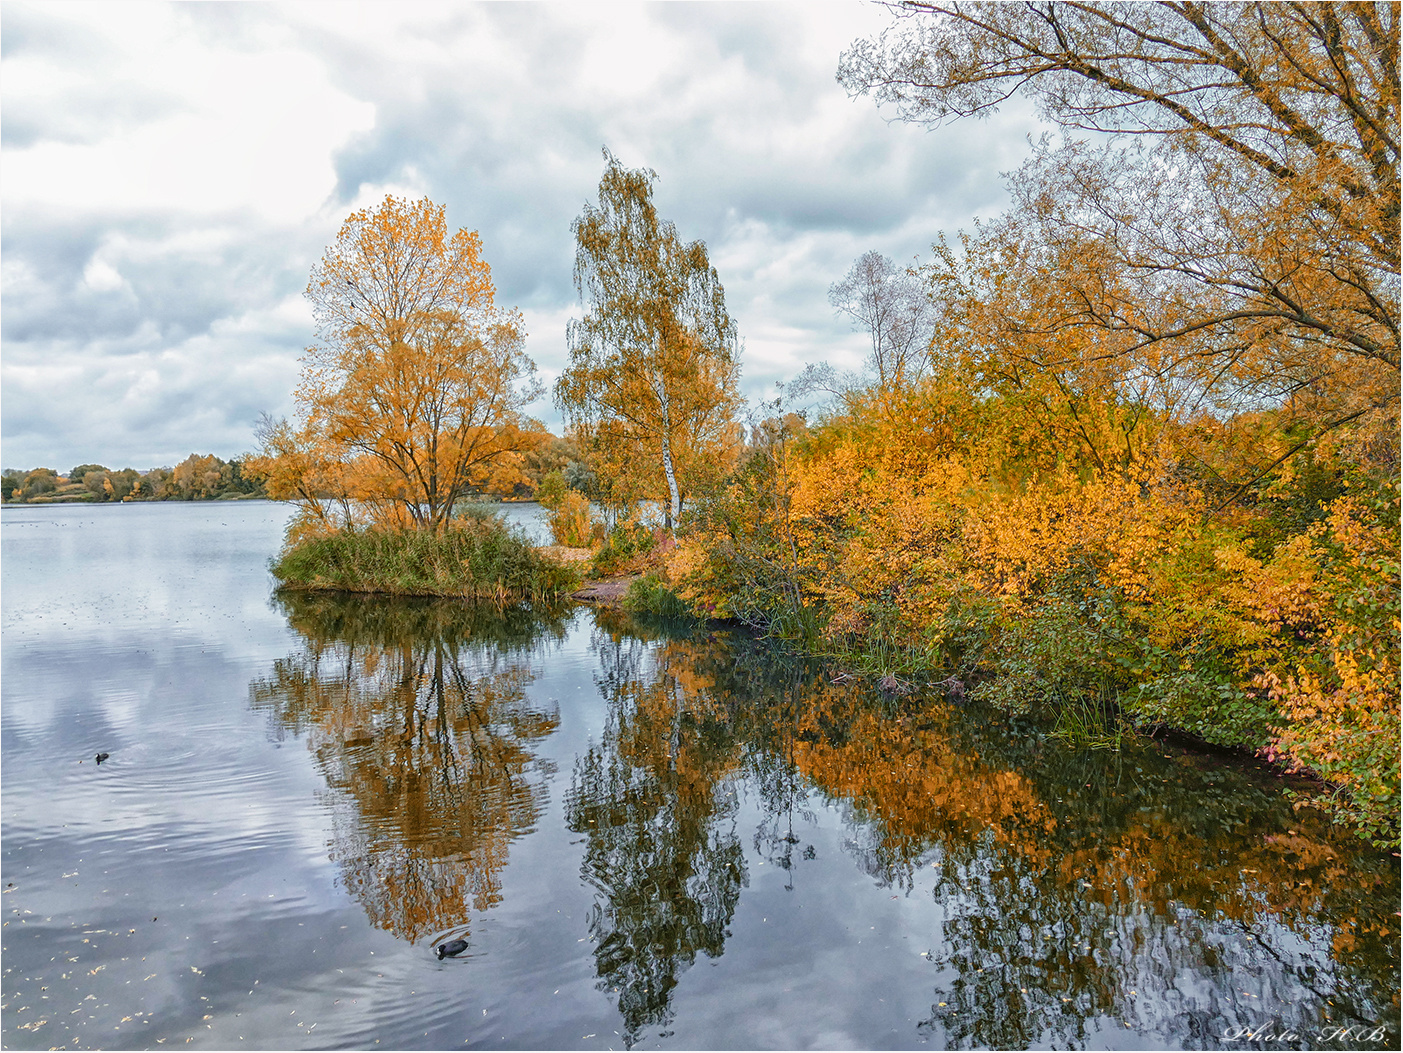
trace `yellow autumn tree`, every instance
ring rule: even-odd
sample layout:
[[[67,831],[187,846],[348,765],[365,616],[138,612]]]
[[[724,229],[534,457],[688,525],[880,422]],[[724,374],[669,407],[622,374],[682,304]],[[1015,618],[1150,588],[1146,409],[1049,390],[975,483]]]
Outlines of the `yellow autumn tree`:
[[[1082,366],[1110,365],[1119,381],[1216,415],[1275,406],[1294,435],[1283,452],[1294,454],[1327,433],[1343,434],[1356,460],[1397,470],[1399,378],[1399,6],[1386,3],[909,3],[881,38],[857,42],[843,57],[838,77],[852,93],[868,92],[910,121],[933,124],[988,112],[1020,92],[1069,135],[1042,143],[1012,183],[1016,219],[976,239],[964,261],[942,256],[935,277],[956,283],[1003,252],[1051,310],[1027,310],[1018,280],[1003,288],[986,281],[978,297],[989,309],[984,318],[967,317],[966,338],[1029,353],[1026,369],[1058,367],[1065,341],[1078,346]],[[1276,454],[1251,458],[1240,474],[1250,482],[1280,460]]]
[[[306,352],[297,394],[299,425],[269,432],[257,469],[275,484],[279,495],[300,501],[309,517],[325,519],[324,497],[338,497],[376,521],[440,531],[463,496],[490,480],[499,487],[519,465],[518,452],[536,445],[539,429],[521,410],[539,394],[518,311],[495,306],[494,288],[478,234],[463,229],[449,236],[443,207],[425,198],[414,202],[387,196],[380,206],[351,214],[313,272],[306,293],[314,308],[318,339]]]
[[[727,312],[723,289],[702,241],[681,242],[672,223],[659,219],[651,197],[655,172],[625,169],[607,149],[597,206],[588,205],[573,226],[577,241],[574,280],[586,310],[584,319],[571,321],[567,335],[570,363],[556,384],[555,396],[568,421],[595,449],[599,466],[626,477],[635,493],[663,501],[668,529],[678,520],[688,495],[720,475],[733,462],[740,440],[734,414],[738,406],[739,348],[735,324]]]
[[[356,517],[352,502],[349,469],[337,456],[332,446],[312,422],[304,420],[300,427],[264,413],[256,429],[260,452],[246,460],[244,472],[262,480],[269,499],[296,502],[299,514],[290,528],[290,540],[309,534],[323,533],[354,522]]]

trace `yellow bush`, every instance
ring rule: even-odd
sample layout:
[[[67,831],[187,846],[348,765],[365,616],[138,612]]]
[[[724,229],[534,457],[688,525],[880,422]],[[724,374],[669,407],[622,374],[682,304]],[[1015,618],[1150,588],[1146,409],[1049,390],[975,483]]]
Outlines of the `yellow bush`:
[[[854,661],[919,665],[985,681],[1000,704],[1110,698],[1135,720],[1178,726],[1215,742],[1261,749],[1346,787],[1354,821],[1377,834],[1396,813],[1398,789],[1398,500],[1396,486],[1340,498],[1322,511],[1311,490],[1294,489],[1290,472],[1263,484],[1259,502],[1210,502],[1174,453],[1197,448],[1166,422],[1139,417],[1136,458],[1109,470],[1057,453],[1061,432],[1041,434],[1015,401],[980,402],[937,381],[921,393],[849,398],[849,413],[759,452],[669,556],[669,578],[696,609],[806,638],[811,646],[842,649]],[[1289,517],[1268,521],[1284,497],[1297,502]]]
[[[588,500],[576,491],[568,491],[558,498],[549,515],[549,524],[555,544],[572,547],[589,547],[592,542],[593,520]]]

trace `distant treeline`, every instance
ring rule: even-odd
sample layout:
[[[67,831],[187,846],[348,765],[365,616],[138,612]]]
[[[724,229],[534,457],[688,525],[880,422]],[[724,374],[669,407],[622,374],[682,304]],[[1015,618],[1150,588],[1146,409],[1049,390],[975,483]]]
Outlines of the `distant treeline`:
[[[173,468],[158,467],[143,473],[131,468],[113,470],[99,464],[77,465],[66,476],[46,467],[26,471],[6,470],[0,483],[5,503],[54,503],[150,500],[204,500],[260,498],[265,496],[263,481],[244,477],[242,459],[225,461],[215,456],[193,454]]]

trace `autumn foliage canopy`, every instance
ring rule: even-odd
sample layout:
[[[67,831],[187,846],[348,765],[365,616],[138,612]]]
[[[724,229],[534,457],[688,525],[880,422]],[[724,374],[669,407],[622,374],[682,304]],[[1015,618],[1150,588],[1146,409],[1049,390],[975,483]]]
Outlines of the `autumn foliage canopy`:
[[[652,204],[653,172],[626,169],[608,152],[597,199],[577,218],[575,281],[585,313],[566,332],[570,359],[553,392],[607,500],[657,500],[680,533],[652,592],[869,668],[894,686],[913,675],[1012,712],[1044,711],[1063,736],[1171,728],[1315,773],[1337,815],[1378,844],[1397,843],[1399,799],[1399,8],[1389,3],[910,3],[899,5],[887,32],[844,53],[839,82],[929,126],[981,114],[1022,92],[1056,128],[1009,179],[1010,210],[934,246],[930,260],[902,274],[872,251],[832,290],[833,304],[871,332],[870,378],[811,368],[800,380],[838,396],[815,420],[781,409],[754,425],[741,450],[738,335],[704,244],[683,241]],[[448,235],[441,207],[392,199],[351,217],[311,278],[319,341],[307,352],[296,424],[268,423],[261,469],[272,493],[299,498],[308,525],[372,517],[437,529],[467,489],[512,473],[530,437],[520,410],[533,391],[517,313],[498,309],[476,234]]]
[[[918,272],[936,309],[918,382],[849,389],[817,424],[778,414],[753,432],[749,461],[670,560],[671,581],[696,610],[743,620],[891,676],[920,675],[1012,711],[1045,710],[1063,730],[1081,721],[1181,729],[1213,743],[1249,749],[1324,777],[1337,813],[1379,843],[1396,843],[1399,799],[1399,192],[1398,7],[1387,4],[905,4],[881,38],[859,42],[843,56],[840,81],[930,125],[984,112],[1021,90],[1066,134],[1043,141],[1011,180],[1013,208],[936,249]]]
[[[522,416],[522,407],[538,394],[518,312],[495,306],[494,288],[477,233],[461,230],[449,235],[442,206],[387,197],[380,206],[351,215],[312,273],[306,293],[314,308],[318,339],[304,354],[296,423],[265,421],[262,456],[250,467],[266,477],[270,495],[299,501],[302,529],[314,531],[363,520],[441,531],[461,499],[487,483],[509,484],[519,475],[520,453],[540,442],[537,427]]]

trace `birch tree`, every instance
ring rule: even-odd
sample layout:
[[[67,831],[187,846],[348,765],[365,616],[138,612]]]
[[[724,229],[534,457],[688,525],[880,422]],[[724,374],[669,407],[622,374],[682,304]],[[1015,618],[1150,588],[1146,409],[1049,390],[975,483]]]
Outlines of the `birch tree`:
[[[682,242],[673,224],[658,217],[652,198],[654,171],[625,169],[606,148],[606,168],[599,186],[598,205],[587,205],[572,227],[578,243],[573,277],[585,311],[583,319],[571,321],[566,332],[570,362],[555,386],[555,399],[569,422],[600,456],[599,463],[631,477],[636,492],[663,500],[668,530],[677,522],[689,493],[724,469],[733,458],[740,434],[733,416],[741,401],[737,391],[739,344],[735,324],[727,312],[723,288],[702,241]]]
[[[918,382],[924,373],[934,327],[934,309],[919,278],[897,267],[891,259],[874,250],[859,257],[844,278],[830,287],[828,296],[831,305],[849,317],[855,327],[867,333],[872,342],[868,364],[882,390],[900,389]]]

